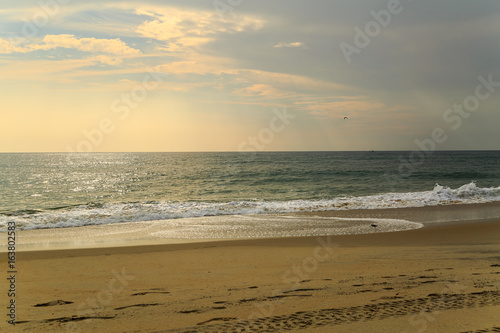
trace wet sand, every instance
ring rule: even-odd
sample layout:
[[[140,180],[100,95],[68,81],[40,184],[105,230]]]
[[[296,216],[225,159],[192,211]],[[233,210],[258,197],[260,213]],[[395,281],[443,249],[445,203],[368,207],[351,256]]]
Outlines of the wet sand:
[[[27,252],[18,253],[17,332],[323,332],[474,332],[485,329],[492,331],[500,324],[500,219],[444,224],[433,224],[418,230],[360,235],[261,239],[182,244],[153,245]],[[3,305],[8,300],[2,295]]]

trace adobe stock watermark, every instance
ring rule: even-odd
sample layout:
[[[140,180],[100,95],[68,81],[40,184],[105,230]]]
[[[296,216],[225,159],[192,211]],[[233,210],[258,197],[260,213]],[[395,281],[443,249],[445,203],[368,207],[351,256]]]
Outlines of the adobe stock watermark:
[[[386,9],[382,9],[378,11],[372,10],[371,9],[370,14],[373,20],[368,21],[364,26],[364,30],[355,25],[354,29],[355,35],[354,35],[352,44],[342,41],[339,46],[347,63],[351,63],[353,54],[360,54],[363,49],[370,45],[371,41],[379,35],[385,27],[386,29],[392,21],[393,16],[400,14],[404,8],[399,0],[390,0],[387,4]]]
[[[32,14],[31,18],[23,18],[23,24],[21,30],[22,37],[16,34],[14,37],[8,37],[9,41],[14,45],[27,42],[28,38],[29,39],[35,38],[38,34],[40,29],[41,29],[48,25],[49,21],[54,17],[59,14],[62,5],[68,4],[71,0],[40,0],[38,3],[39,9]]]
[[[113,270],[111,272],[113,276],[109,281],[106,286],[92,297],[86,299],[85,303],[79,305],[77,311],[77,318],[90,320],[99,316],[99,313],[103,311],[105,305],[109,305],[115,296],[123,291],[126,286],[128,286],[129,282],[135,279],[136,276],[128,275],[124,266],[120,272]],[[83,332],[74,322],[70,322],[66,327],[66,332]]]
[[[239,143],[235,151],[245,153],[239,156],[246,157],[243,161],[239,159],[226,167],[219,178],[221,180],[218,184],[221,192],[227,189],[227,184],[232,182],[237,175],[242,171],[242,163],[248,163],[253,161],[256,157],[254,153],[260,151],[264,151],[269,144],[274,140],[277,134],[282,132],[292,123],[289,121],[297,116],[289,113],[285,107],[281,110],[274,107],[272,111],[274,115],[269,121],[268,126],[264,127],[253,136],[251,136]]]
[[[227,165],[219,178],[221,181],[217,184],[220,186],[219,190],[223,191],[227,189],[227,184],[233,182],[235,176],[242,172],[242,163],[248,163],[253,161],[256,157],[254,153],[260,151],[264,151],[269,144],[274,140],[277,134],[283,132],[292,123],[289,121],[297,116],[289,113],[288,113],[286,106],[281,110],[274,107],[272,111],[274,115],[269,121],[268,126],[264,127],[253,136],[251,136],[239,143],[235,151],[244,153],[246,154],[239,155],[246,158],[243,160],[237,159],[234,163]]]
[[[425,163],[426,159],[437,149],[438,145],[445,143],[449,137],[444,128],[436,127],[431,132],[429,137],[421,140],[415,138],[414,142],[418,149],[411,152],[406,159],[400,157],[400,162],[395,173],[390,173],[386,172],[384,176],[387,182],[394,186],[405,178],[409,177],[416,172],[418,167]],[[445,123],[450,125],[451,129],[455,131],[461,127],[463,120],[468,118],[480,108],[481,103],[490,98],[500,86],[500,82],[493,81],[493,74],[489,74],[486,78],[481,75],[478,78],[479,83],[475,89],[474,94],[465,97],[462,103],[454,103],[452,107],[444,111],[442,117]]]
[[[235,8],[241,5],[244,1],[245,0],[214,0],[213,3],[214,9],[221,19],[223,19],[225,14],[228,12],[232,12]]]
[[[239,144],[237,150],[239,152],[257,151],[261,151],[265,150],[266,146],[270,144],[275,138],[275,134],[283,131],[290,124],[290,120],[295,118],[296,116],[288,113],[285,106],[282,111],[275,108],[272,110],[275,116],[270,119],[268,127],[263,128],[254,136],[250,136]]]
[[[108,135],[115,131],[117,123],[123,121],[129,117],[132,110],[136,109],[140,103],[147,99],[148,93],[156,89],[163,81],[162,76],[169,74],[159,71],[157,66],[155,69],[151,69],[143,78],[142,82],[133,87],[128,93],[123,94],[112,102],[110,107],[113,117],[105,117],[100,120],[96,126],[90,129],[86,129],[82,130],[83,139],[78,142],[75,146],[67,146],[66,151],[71,153],[80,152],[93,152],[95,148],[102,144],[106,135]]]
[[[274,313],[276,304],[282,304],[284,301],[280,299],[284,291],[291,292],[299,289],[301,281],[309,279],[317,271],[319,264],[325,262],[333,257],[334,253],[333,248],[339,247],[339,244],[333,243],[330,236],[325,237],[317,237],[316,239],[318,244],[315,248],[312,255],[303,259],[300,265],[295,264],[289,269],[284,272],[281,279],[287,290],[277,289],[273,290],[270,297],[277,300],[264,301],[254,304],[255,310],[247,317],[247,321],[261,317],[269,317]]]

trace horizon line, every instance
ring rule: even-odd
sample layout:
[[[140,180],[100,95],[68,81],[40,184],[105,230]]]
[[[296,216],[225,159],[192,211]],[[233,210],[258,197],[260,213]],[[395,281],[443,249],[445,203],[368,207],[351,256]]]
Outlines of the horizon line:
[[[251,151],[234,151],[228,150],[226,151],[208,150],[206,151],[113,151],[91,152],[78,152],[56,151],[43,151],[37,152],[33,151],[11,152],[0,152],[0,154],[98,154],[121,153],[283,153],[300,152],[304,153],[311,152],[403,152],[424,151],[422,150],[273,150]],[[463,151],[461,152],[474,151],[500,151],[500,149],[446,149],[444,150],[432,150],[432,152],[456,152]]]

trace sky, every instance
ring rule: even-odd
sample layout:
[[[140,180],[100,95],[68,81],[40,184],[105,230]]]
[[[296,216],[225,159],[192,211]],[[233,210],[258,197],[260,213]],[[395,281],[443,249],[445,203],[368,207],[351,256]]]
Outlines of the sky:
[[[67,0],[15,1],[0,0],[0,66],[1,110],[0,152],[249,151],[441,150],[500,149],[500,1],[427,0],[351,1],[329,0],[237,0],[89,1]]]

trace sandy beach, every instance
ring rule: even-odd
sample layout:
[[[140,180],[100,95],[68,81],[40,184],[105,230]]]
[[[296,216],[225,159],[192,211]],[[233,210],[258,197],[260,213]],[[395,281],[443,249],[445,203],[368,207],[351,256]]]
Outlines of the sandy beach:
[[[2,89],[0,151],[0,333],[486,333],[500,330],[500,0],[470,1],[212,0],[71,1],[67,0],[0,1],[0,85]]]
[[[17,296],[17,322],[14,332],[333,332],[500,332],[500,219],[488,220],[432,225],[416,230],[360,235],[259,239],[177,244],[24,252],[18,253]]]

